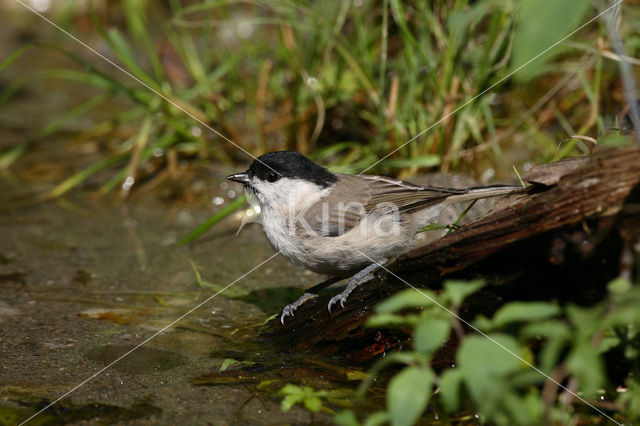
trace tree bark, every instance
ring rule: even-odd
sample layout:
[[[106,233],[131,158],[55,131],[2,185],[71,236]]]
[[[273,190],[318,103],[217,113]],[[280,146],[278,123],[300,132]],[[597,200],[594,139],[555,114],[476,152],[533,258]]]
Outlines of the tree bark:
[[[493,212],[428,245],[414,249],[391,265],[388,272],[380,272],[374,281],[360,287],[352,294],[343,309],[339,308],[330,316],[327,310],[328,299],[339,290],[331,288],[318,298],[304,305],[282,326],[278,320],[272,321],[263,335],[281,341],[298,349],[315,349],[327,354],[339,350],[357,360],[366,359],[402,342],[402,335],[364,328],[364,323],[379,301],[407,286],[402,280],[416,287],[439,288],[446,278],[469,279],[484,278],[489,284],[472,302],[463,305],[459,314],[470,317],[480,312],[490,314],[508,300],[553,299],[585,304],[593,303],[603,296],[607,281],[625,272],[623,259],[640,239],[640,147],[604,149],[591,156],[565,160],[535,167],[525,179],[531,184],[528,193],[503,199]]]

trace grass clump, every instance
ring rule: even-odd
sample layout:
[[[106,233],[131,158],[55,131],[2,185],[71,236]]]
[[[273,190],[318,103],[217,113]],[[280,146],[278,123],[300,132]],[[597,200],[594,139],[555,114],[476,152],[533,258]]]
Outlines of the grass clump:
[[[120,115],[125,126],[135,127],[134,134],[122,141],[109,155],[55,188],[48,196],[58,197],[101,169],[120,167],[112,179],[100,189],[103,194],[118,186],[127,194],[146,163],[153,157],[174,150],[179,156],[233,163],[270,150],[293,149],[309,155],[341,172],[372,172],[405,176],[421,169],[437,167],[447,171],[492,166],[505,175],[513,162],[504,156],[501,141],[514,138],[519,150],[542,161],[556,157],[558,136],[579,135],[604,130],[603,108],[602,89],[611,86],[616,76],[615,64],[604,63],[605,47],[582,54],[587,45],[602,41],[598,22],[578,33],[571,45],[564,44],[527,65],[528,60],[576,29],[594,9],[587,0],[572,0],[573,8],[551,2],[547,7],[532,6],[534,1],[492,0],[440,0],[434,3],[388,0],[373,2],[205,1],[197,4],[176,0],[161,5],[125,0],[113,7],[112,16],[103,10],[87,12],[94,32],[108,49],[106,56],[124,69],[127,75],[96,65],[101,59],[73,54],[77,45],[62,50],[79,68],[52,70],[53,77],[98,87],[104,94],[57,120],[57,127],[113,95],[127,100],[129,105]],[[27,150],[21,148],[3,154],[0,163],[9,166]],[[582,147],[578,138],[562,145],[560,156],[569,155]],[[0,69],[12,66],[28,49],[23,47],[4,61]],[[5,103],[16,88],[8,87],[0,97]],[[545,14],[554,15],[553,26],[545,21]],[[570,95],[566,88],[571,82],[576,89]],[[552,93],[537,102],[540,93]],[[554,115],[545,121],[535,116]],[[516,161],[531,160],[521,154]]]

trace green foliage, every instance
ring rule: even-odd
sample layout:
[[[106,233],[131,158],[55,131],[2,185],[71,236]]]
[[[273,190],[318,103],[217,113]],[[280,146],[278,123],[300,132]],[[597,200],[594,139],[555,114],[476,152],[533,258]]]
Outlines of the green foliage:
[[[417,351],[425,353],[431,353],[443,345],[449,336],[451,329],[451,325],[449,321],[439,318],[424,317],[419,320],[415,328],[415,339],[414,346]]]
[[[287,384],[278,391],[278,395],[282,397],[281,407],[282,411],[287,412],[291,410],[295,405],[299,404],[312,413],[316,413],[322,410],[328,413],[335,414],[335,412],[323,404],[328,403],[343,406],[351,406],[350,398],[354,392],[348,389],[316,390],[308,386],[299,386],[291,384]]]
[[[444,292],[443,294],[445,303],[447,303],[453,306],[460,306],[464,299],[470,295],[476,292],[486,284],[482,280],[466,281],[449,280],[444,283]]]
[[[607,376],[603,354],[613,349],[623,353],[632,366],[627,375],[626,388],[616,399],[617,408],[630,419],[638,419],[640,415],[640,386],[635,378],[640,372],[639,356],[640,350],[640,288],[618,278],[608,285],[609,295],[598,304],[590,307],[571,305],[561,306],[553,302],[532,301],[528,302],[516,301],[505,304],[489,318],[479,316],[473,321],[474,327],[465,329],[455,314],[462,304],[483,286],[482,282],[445,281],[441,292],[409,289],[398,293],[379,305],[368,326],[413,328],[413,350],[389,353],[375,365],[361,385],[359,394],[362,398],[381,371],[396,363],[403,366],[390,380],[386,389],[387,402],[386,409],[371,415],[363,424],[377,424],[408,425],[416,423],[430,401],[450,413],[470,411],[479,413],[482,420],[496,425],[518,425],[541,424],[553,420],[565,423],[575,416],[599,415],[585,404],[605,392],[609,395],[615,394],[615,387]],[[436,375],[430,367],[431,358],[448,340],[453,330],[461,341],[455,356],[455,366]],[[542,389],[558,388],[558,396],[567,388],[559,388],[561,383],[575,383],[574,395],[584,408],[579,412],[558,397],[543,396]],[[356,412],[348,411],[339,414],[335,421],[347,425],[360,424]]]
[[[589,0],[564,0],[560,2],[553,0],[521,0],[518,11],[519,21],[514,34],[512,68],[517,69],[525,64],[528,64],[514,75],[518,81],[527,81],[544,71],[545,65],[559,49],[551,49],[548,53],[529,63],[534,58],[542,53],[578,28],[583,21],[584,16],[593,3]]]
[[[387,404],[389,417],[393,426],[410,426],[418,419],[426,407],[430,398],[433,381],[435,376],[433,372],[429,367],[423,366],[409,366],[393,377],[389,383],[387,395]]]
[[[640,419],[640,382],[636,379],[629,379],[627,382],[627,386],[624,392],[622,392],[616,401],[627,414],[630,419]]]
[[[515,322],[525,322],[540,321],[555,316],[560,312],[560,308],[556,304],[545,302],[512,302],[498,309],[493,318],[490,322],[483,321],[483,329],[498,329],[508,324]]]
[[[247,291],[237,286],[222,285],[213,283],[203,280],[201,275],[195,263],[191,260],[189,260],[191,266],[195,276],[197,282],[200,287],[217,292],[221,293],[226,296],[232,298],[237,298],[242,297],[247,295],[249,293]]]
[[[230,163],[276,149],[295,149],[341,173],[372,172],[405,176],[427,168],[459,169],[463,165],[479,170],[484,151],[492,153],[488,159],[499,173],[514,166],[502,158],[501,140],[523,131],[535,163],[586,151],[579,138],[572,138],[558,149],[558,140],[574,134],[587,134],[594,126],[603,131],[601,91],[617,78],[614,72],[604,73],[603,56],[598,50],[590,63],[574,65],[575,52],[591,48],[599,34],[597,26],[579,34],[588,41],[563,48],[564,56],[558,55],[559,47],[519,71],[508,86],[509,73],[582,24],[593,3],[585,0],[567,2],[528,0],[443,0],[435,3],[394,0],[369,2],[212,1],[191,4],[177,0],[162,5],[130,0],[121,2],[122,19],[108,25],[92,12],[93,24],[109,51],[104,55],[124,68],[129,77],[98,64],[101,59],[76,55],[58,45],[33,44],[22,47],[0,61],[0,72],[14,65],[23,54],[35,48],[48,48],[65,56],[78,66],[25,75],[0,90],[0,106],[31,79],[46,77],[92,86],[103,93],[86,101],[29,136],[29,142],[0,153],[0,170],[13,166],[37,142],[69,122],[115,97],[128,99],[120,116],[108,124],[134,133],[106,151],[103,158],[70,176],[47,194],[48,198],[59,197],[104,169],[117,169],[99,191],[102,195],[119,186],[125,192],[142,180],[146,163],[171,151],[184,157]],[[546,130],[533,117],[544,103],[529,111],[526,91],[537,98],[545,86],[560,74],[574,79],[580,87],[569,100],[553,101],[553,115]],[[218,214],[182,240],[183,244],[193,240],[220,220]],[[629,144],[621,135],[607,134],[604,144]],[[531,86],[527,81],[544,71],[548,80]],[[628,38],[631,53],[636,39],[632,31]],[[566,109],[575,106],[576,113],[569,117]],[[429,225],[422,230],[440,229],[439,225]],[[149,122],[150,126],[137,126],[138,120]],[[560,137],[550,132],[561,128]]]
[[[495,117],[489,95],[470,101],[493,84],[501,84],[511,69],[532,57],[543,47],[572,31],[583,19],[591,3],[584,0],[571,0],[572,6],[546,0],[543,8],[533,0],[522,3],[511,0],[443,0],[436,5],[428,2],[321,2],[293,3],[286,0],[241,2],[206,1],[191,5],[179,0],[170,0],[168,9],[146,2],[122,1],[123,24],[107,26],[94,14],[93,23],[109,50],[107,55],[136,80],[91,65],[97,61],[84,59],[56,46],[48,45],[77,63],[79,70],[51,70],[47,75],[97,87],[106,95],[128,98],[131,106],[122,116],[161,116],[147,132],[148,148],[175,148],[179,154],[228,162],[234,159],[250,160],[227,141],[227,137],[253,155],[276,149],[295,149],[309,154],[340,172],[359,172],[376,163],[374,171],[395,174],[413,173],[417,169],[439,166],[449,169],[459,167],[459,153],[489,140],[497,162],[502,154],[495,140],[497,127],[511,125],[510,121]],[[116,181],[125,182],[127,170],[139,172],[150,158],[148,153],[132,164],[136,147],[124,141],[112,160],[80,172],[50,195],[58,196],[103,168],[120,166]],[[21,48],[1,62],[0,70],[12,65],[25,52],[41,44]],[[378,164],[379,159],[415,136],[412,142]],[[592,103],[598,101],[597,93],[586,83]],[[520,72],[538,73],[535,62]],[[207,130],[209,125],[226,138]],[[103,192],[117,186],[112,182]],[[11,155],[3,160],[10,165]]]
[[[307,386],[303,387],[288,384],[279,391],[279,394],[284,397],[281,404],[282,411],[286,412],[290,411],[293,406],[297,404],[303,404],[305,408],[314,413],[319,411],[322,407],[322,402],[321,397],[326,395],[326,391],[316,391]]]
[[[246,195],[241,195],[211,216],[204,222],[199,225],[185,236],[178,241],[178,245],[188,244],[195,240],[216,224],[240,209],[247,204]]]
[[[513,420],[513,424],[533,424],[536,419],[524,416],[522,410],[524,403],[517,395],[514,383],[517,373],[524,371],[526,365],[520,361],[523,349],[513,337],[500,334],[493,334],[490,339],[484,336],[472,335],[465,338],[457,352],[457,363],[456,368],[448,370],[442,375],[442,383],[441,388],[442,396],[450,409],[461,409],[462,392],[463,388],[469,393],[474,404],[480,408],[483,415],[500,423],[505,423],[499,420],[503,417]],[[504,404],[506,396],[510,404]]]

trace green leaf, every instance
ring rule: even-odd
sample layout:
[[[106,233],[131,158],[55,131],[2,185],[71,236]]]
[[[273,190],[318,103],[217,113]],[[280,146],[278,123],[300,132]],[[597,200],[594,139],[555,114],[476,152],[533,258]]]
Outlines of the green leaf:
[[[464,281],[452,280],[448,280],[444,282],[445,296],[453,306],[460,306],[465,298],[474,293],[484,286],[485,284],[483,280]]]
[[[550,374],[559,361],[561,355],[565,349],[570,343],[570,336],[564,337],[554,337],[549,338],[545,343],[539,356],[540,361],[539,362],[540,369],[548,374]]]
[[[606,316],[603,323],[604,326],[615,327],[620,327],[618,326],[626,327],[630,324],[640,324],[640,310],[636,301],[631,300],[623,304],[619,305]],[[627,294],[620,297],[625,297]]]
[[[285,397],[281,403],[281,409],[283,412],[287,412],[291,410],[292,407],[303,399],[303,395],[301,394],[290,394],[286,396]]]
[[[529,80],[543,71],[545,62],[549,60],[553,54],[557,53],[558,49],[531,62],[530,61],[579,27],[580,23],[591,5],[591,0],[520,0],[519,23],[515,30],[513,45],[512,68],[516,69],[522,66],[515,76],[517,80],[524,81]]]
[[[630,282],[623,278],[617,278],[607,284],[607,290],[611,293],[616,294],[620,294],[625,293],[631,290],[632,286]]]
[[[433,318],[425,318],[420,321],[415,329],[414,340],[414,346],[417,351],[426,353],[430,353],[439,348],[444,344],[449,336],[451,328],[450,322],[445,320]]]
[[[592,395],[604,384],[605,375],[603,362],[598,353],[589,342],[583,344],[579,344],[573,347],[567,359],[567,370],[578,379],[579,387],[584,393]]]
[[[543,320],[560,314],[560,308],[554,304],[546,302],[510,302],[499,309],[493,317],[493,327],[498,328],[513,322],[531,322]]]
[[[366,325],[368,327],[380,328],[385,327],[395,327],[412,326],[416,324],[417,320],[417,315],[407,315],[403,316],[394,314],[385,314],[376,314],[371,317],[367,320]]]
[[[385,424],[389,422],[389,414],[385,411],[377,411],[369,416],[365,421],[363,425],[364,426],[377,426]]]
[[[571,305],[566,308],[567,315],[569,319],[574,326],[576,340],[591,341],[592,337],[601,330],[604,325],[603,322],[603,317],[605,313],[606,307],[604,304],[599,304],[591,307],[583,307]]]
[[[228,367],[238,362],[237,361],[237,360],[231,358],[228,358],[224,359],[219,369],[219,371],[223,372],[224,371],[228,369]]]
[[[283,412],[287,412],[296,404],[300,402],[304,399],[306,395],[304,390],[298,386],[291,384],[287,384],[278,391],[277,394],[284,397],[281,403],[281,409]]]
[[[337,413],[333,418],[334,423],[340,426],[361,426],[356,415],[353,411],[349,410],[344,410]]]
[[[568,340],[571,338],[571,333],[566,323],[558,320],[548,320],[529,324],[526,324],[521,331],[521,336],[528,339],[537,338],[558,338]]]
[[[507,392],[502,399],[502,406],[508,413],[508,417],[513,424],[524,425],[541,424],[541,418],[542,412],[539,408],[541,404],[539,403],[537,407],[533,406],[534,410],[530,409],[529,402],[525,396],[521,396],[515,392]],[[540,401],[539,395],[538,400]]]
[[[490,339],[483,336],[472,335],[465,338],[460,347],[457,354],[458,366],[463,372],[468,389],[475,402],[481,405],[495,403],[506,389],[506,377],[516,372],[522,368],[522,362],[515,356],[520,356],[520,349],[515,339],[508,335],[492,334]]]
[[[427,405],[432,392],[432,386],[434,378],[434,374],[430,368],[426,367],[407,367],[391,379],[387,391],[387,406],[391,424],[394,426],[408,426],[413,425],[425,409]]]
[[[458,368],[454,367],[445,371],[441,376],[440,383],[441,396],[446,409],[450,412],[456,411],[460,409],[460,404],[462,393],[462,388],[461,388],[464,376],[462,371]]]
[[[637,380],[628,379],[626,383],[627,387],[627,391],[619,394],[616,403],[623,407],[622,412],[626,412],[629,417],[636,418],[640,417],[640,384]]]
[[[501,334],[490,334],[492,340],[483,336],[472,335],[465,338],[460,347],[457,357],[460,367],[467,371],[471,370],[480,375],[500,377],[511,373],[517,371],[521,368],[521,361],[515,356],[519,356],[520,349],[515,339],[510,336]]]
[[[422,354],[413,351],[411,352],[392,352],[387,355],[376,362],[365,378],[363,378],[359,386],[356,394],[356,398],[362,400],[364,397],[367,390],[371,385],[371,384],[386,366],[396,363],[400,364],[413,365],[421,363],[428,363],[428,359]]]
[[[321,399],[316,396],[307,396],[304,400],[304,404],[306,408],[310,411],[314,412],[318,412],[322,407],[322,403]]]
[[[544,384],[544,383],[548,378],[542,374],[538,371],[531,368],[526,368],[519,371],[514,374],[509,378],[509,382],[513,387],[521,389],[528,388]],[[533,360],[533,356],[531,352],[530,357]],[[531,363],[533,364],[532,360]]]
[[[493,325],[492,320],[482,315],[478,315],[473,321],[473,325],[480,330],[484,331],[488,331],[492,329]]]
[[[287,384],[281,388],[278,392],[278,394],[283,395],[298,394],[302,395],[303,393],[303,389],[298,386],[291,384]]]
[[[418,290],[410,288],[399,292],[381,303],[376,307],[376,311],[381,314],[392,313],[405,309],[427,306],[431,305],[433,300],[437,300],[435,294],[427,290]]]

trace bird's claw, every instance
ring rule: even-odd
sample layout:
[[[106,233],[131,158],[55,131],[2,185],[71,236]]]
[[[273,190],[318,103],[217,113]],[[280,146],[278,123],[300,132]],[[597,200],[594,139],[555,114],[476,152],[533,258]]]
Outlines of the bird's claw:
[[[331,307],[339,301],[340,302],[340,306],[344,309],[344,305],[347,299],[348,295],[341,293],[331,298],[328,304],[328,309],[330,315],[333,308]]]
[[[283,326],[285,319],[288,315],[289,316],[293,317],[296,309],[306,302],[317,297],[317,294],[309,293],[305,292],[303,295],[294,302],[288,305],[286,305],[282,312],[280,320]]]
[[[297,308],[298,307],[293,305],[295,304],[289,304],[283,309],[280,320],[281,320],[282,325],[284,325],[285,318],[288,316],[294,317],[294,313]]]

